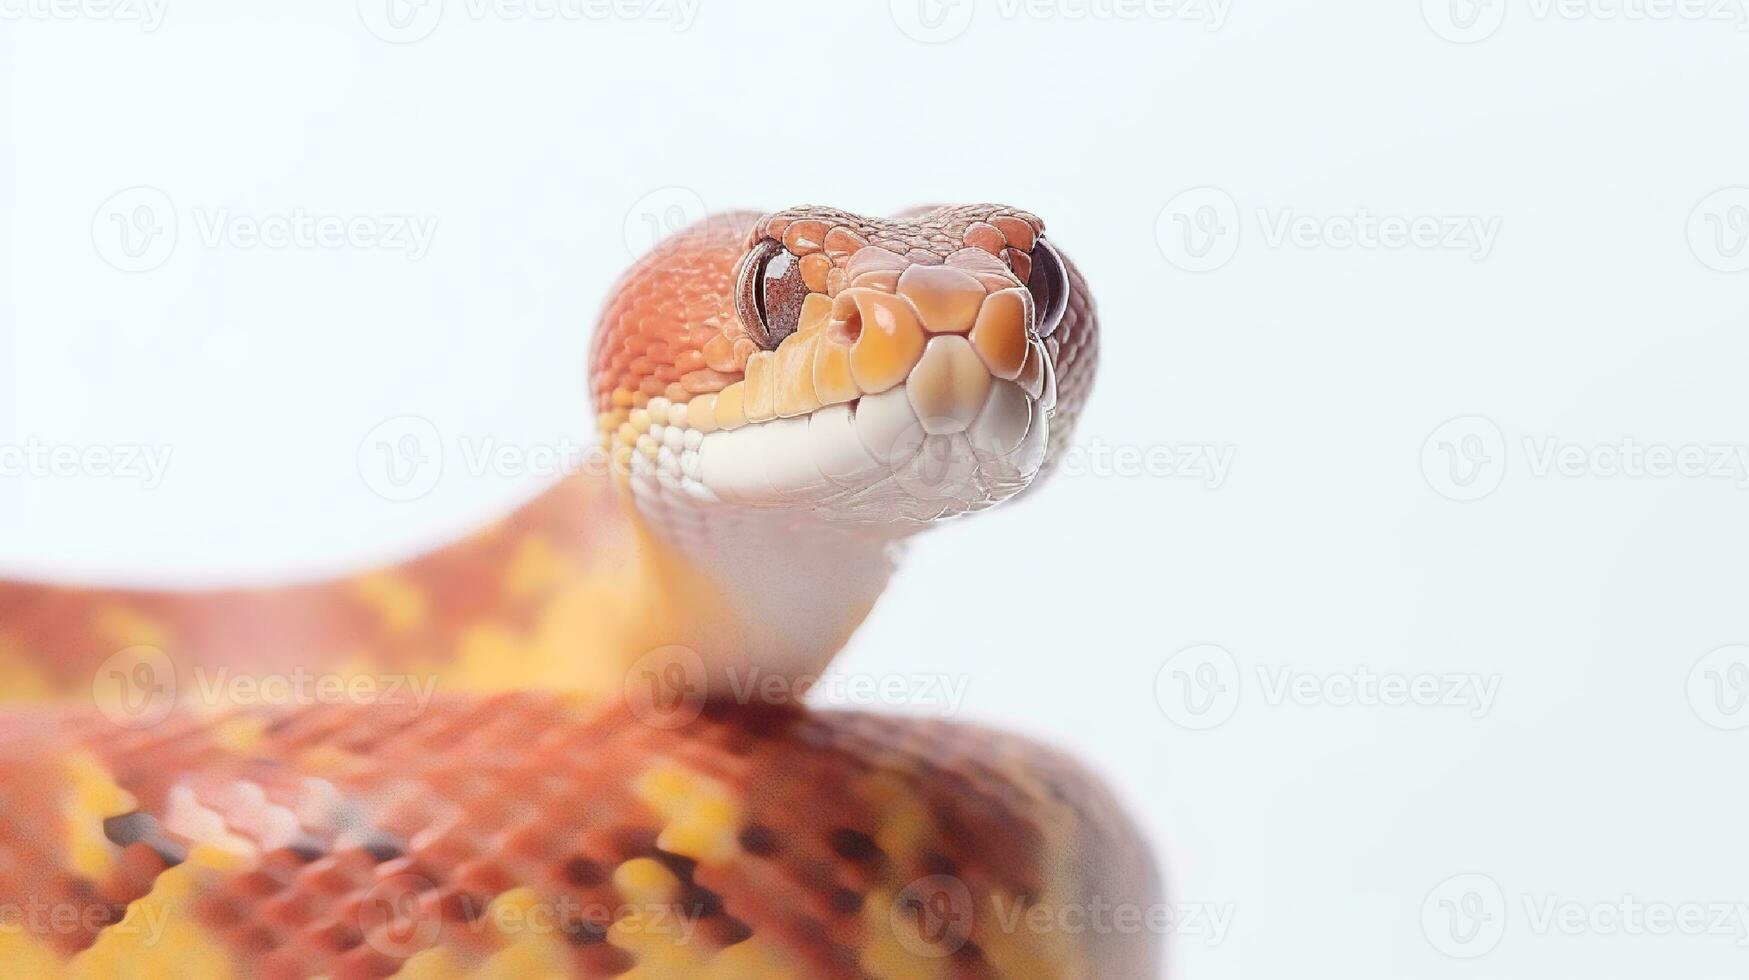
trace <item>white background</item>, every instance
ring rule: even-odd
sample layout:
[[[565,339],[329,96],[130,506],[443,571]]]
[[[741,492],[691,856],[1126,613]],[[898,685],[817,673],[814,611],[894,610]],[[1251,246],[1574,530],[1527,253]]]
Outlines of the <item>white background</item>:
[[[1233,454],[1225,478],[1082,467],[1025,503],[930,534],[841,664],[846,672],[966,681],[961,717],[1022,729],[1072,749],[1110,778],[1159,846],[1176,903],[1199,910],[1175,942],[1176,973],[1191,977],[1745,977],[1749,927],[1734,916],[1724,935],[1642,935],[1611,908],[1749,903],[1747,650],[1714,649],[1749,640],[1745,367],[1749,212],[1749,38],[1734,0],[1720,22],[1653,0],[1651,20],[1536,3],[1245,2],[1206,7],[972,4],[702,3],[683,26],[668,6],[605,19],[554,20],[467,0],[420,8],[398,32],[378,4],[169,0],[153,30],[72,0],[0,0],[6,146],[0,154],[0,446],[170,447],[162,484],[100,473],[0,477],[0,564],[11,573],[194,582],[306,574],[403,554],[504,511],[545,480],[447,467],[427,496],[397,504],[372,493],[356,452],[374,425],[405,414],[429,418],[451,453],[463,438],[534,448],[588,437],[582,362],[603,292],[657,223],[704,208],[826,203],[876,214],[920,202],[999,200],[1036,210],[1088,274],[1103,310],[1105,357],[1078,446]],[[262,220],[301,209],[310,215],[437,220],[429,250],[214,245],[202,231],[219,214]],[[1498,695],[1484,706],[1352,703],[1340,686],[1362,669],[1400,679],[1476,675]],[[1495,226],[1490,248],[1338,246],[1359,213]],[[1617,474],[1613,454],[1627,443],[1728,459],[1728,473]],[[174,215],[177,232],[130,258],[115,225],[144,203]],[[1586,917],[1569,935],[1542,917],[1571,903]],[[1282,697],[1273,686],[1284,670],[1321,693]],[[1277,237],[1282,219],[1315,218],[1307,237]],[[1542,466],[1562,446],[1576,462]]]

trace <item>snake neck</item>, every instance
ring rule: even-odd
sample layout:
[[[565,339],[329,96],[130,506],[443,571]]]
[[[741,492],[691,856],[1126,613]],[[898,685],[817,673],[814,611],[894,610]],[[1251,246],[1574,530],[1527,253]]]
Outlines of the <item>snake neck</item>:
[[[698,651],[711,675],[711,689],[745,692],[748,683],[774,675],[790,679],[816,677],[848,641],[888,585],[903,549],[904,535],[885,528],[829,523],[805,511],[734,507],[715,503],[633,494],[640,523],[671,560],[664,578],[686,612],[680,618],[691,623],[686,645]]]

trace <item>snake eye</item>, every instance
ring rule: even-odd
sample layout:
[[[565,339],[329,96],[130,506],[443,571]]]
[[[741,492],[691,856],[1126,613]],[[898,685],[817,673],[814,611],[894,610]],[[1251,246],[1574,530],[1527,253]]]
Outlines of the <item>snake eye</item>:
[[[758,244],[748,256],[741,269],[737,286],[737,310],[751,337],[764,350],[775,350],[783,340],[797,329],[803,303],[809,291],[803,279],[799,260],[778,241],[767,239]]]
[[[1038,238],[1031,252],[1031,265],[1027,286],[1033,297],[1038,321],[1040,337],[1050,337],[1065,315],[1069,289],[1067,275],[1060,256],[1047,240]]]

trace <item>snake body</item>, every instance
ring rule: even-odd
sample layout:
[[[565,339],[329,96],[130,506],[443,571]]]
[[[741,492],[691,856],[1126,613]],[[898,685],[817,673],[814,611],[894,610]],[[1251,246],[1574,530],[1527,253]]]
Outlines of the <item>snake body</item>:
[[[0,583],[0,971],[9,976],[1152,977],[1158,968],[1158,931],[1117,927],[1159,908],[1159,886],[1147,848],[1108,792],[1078,764],[1041,745],[966,724],[806,709],[793,695],[828,662],[875,603],[911,533],[1020,495],[1048,470],[1090,388],[1098,331],[1086,284],[1026,211],[978,204],[873,219],[826,208],[717,215],[668,239],[626,273],[608,303],[591,352],[590,378],[609,476],[574,474],[489,528],[407,563],[334,580],[276,588],[195,593]]]

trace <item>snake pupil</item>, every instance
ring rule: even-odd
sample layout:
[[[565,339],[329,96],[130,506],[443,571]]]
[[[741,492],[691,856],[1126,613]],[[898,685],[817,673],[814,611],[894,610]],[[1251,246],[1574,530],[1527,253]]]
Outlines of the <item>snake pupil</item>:
[[[798,328],[802,305],[808,293],[799,260],[775,240],[766,240],[756,247],[745,265],[737,297],[737,308],[751,336],[763,349],[773,350]]]
[[[1065,314],[1069,289],[1066,272],[1060,256],[1046,239],[1038,238],[1031,253],[1031,266],[1027,287],[1033,296],[1040,337],[1049,337],[1055,330]]]

